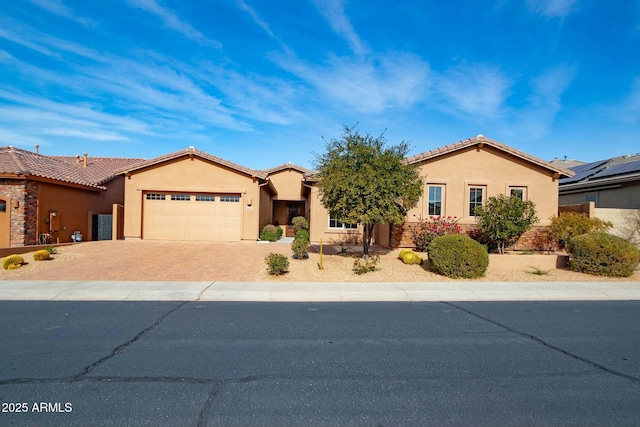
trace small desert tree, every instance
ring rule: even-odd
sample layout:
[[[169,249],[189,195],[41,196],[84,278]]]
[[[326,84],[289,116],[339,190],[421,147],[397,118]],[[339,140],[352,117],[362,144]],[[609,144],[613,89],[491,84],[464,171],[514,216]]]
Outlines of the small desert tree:
[[[508,197],[502,194],[496,197],[490,197],[484,206],[478,206],[475,210],[475,216],[478,227],[490,242],[496,245],[499,253],[503,254],[506,246],[516,242],[520,236],[530,229],[538,220],[536,215],[535,204],[530,201],[524,201],[516,197]]]
[[[322,204],[329,210],[331,216],[346,224],[360,224],[362,228],[363,246],[363,256],[368,257],[374,224],[400,224],[404,222],[409,209],[415,207],[422,194],[422,181],[415,165],[406,164],[404,160],[409,148],[408,144],[404,142],[390,147],[385,146],[386,141],[383,135],[375,138],[367,134],[362,136],[356,128],[345,126],[341,139],[328,141],[325,153],[316,157],[316,169]]]

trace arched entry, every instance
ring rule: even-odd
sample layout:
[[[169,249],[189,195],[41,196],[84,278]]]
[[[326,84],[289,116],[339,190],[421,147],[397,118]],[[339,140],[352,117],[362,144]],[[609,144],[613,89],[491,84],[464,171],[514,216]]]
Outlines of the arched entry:
[[[9,199],[0,198],[0,247],[10,247],[10,226],[11,222],[10,201]]]

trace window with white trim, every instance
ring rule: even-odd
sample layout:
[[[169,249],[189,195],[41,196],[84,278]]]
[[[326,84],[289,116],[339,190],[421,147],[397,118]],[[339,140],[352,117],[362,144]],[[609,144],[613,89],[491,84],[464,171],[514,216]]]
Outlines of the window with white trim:
[[[171,194],[171,200],[174,201],[190,201],[190,195],[188,194]]]
[[[339,221],[334,217],[331,217],[331,215],[329,215],[329,228],[334,229],[357,229],[357,224],[346,224]]]
[[[220,196],[220,202],[240,202],[240,197],[238,196]]]
[[[444,187],[440,185],[428,185],[428,207],[427,214],[430,216],[439,216],[443,214],[443,199]]]
[[[475,211],[476,207],[483,205],[484,199],[485,188],[478,186],[470,186],[469,189],[469,213],[468,211],[469,216],[475,216]]]
[[[517,198],[523,201],[527,201],[527,187],[515,186],[511,186],[513,187],[509,187],[509,196]]]
[[[198,203],[198,201],[203,202],[201,201],[208,202],[214,202],[215,200],[215,196],[211,195],[197,195],[196,194],[195,199]]]
[[[166,195],[165,194],[157,193],[147,193],[146,196],[146,200],[165,200]]]

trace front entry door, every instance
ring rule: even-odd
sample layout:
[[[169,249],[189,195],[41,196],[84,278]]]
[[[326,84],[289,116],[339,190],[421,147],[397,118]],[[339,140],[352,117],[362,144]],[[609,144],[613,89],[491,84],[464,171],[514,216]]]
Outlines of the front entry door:
[[[298,216],[302,216],[301,209],[302,202],[287,202],[287,230],[286,237],[294,237],[295,235],[292,225],[292,219]]]

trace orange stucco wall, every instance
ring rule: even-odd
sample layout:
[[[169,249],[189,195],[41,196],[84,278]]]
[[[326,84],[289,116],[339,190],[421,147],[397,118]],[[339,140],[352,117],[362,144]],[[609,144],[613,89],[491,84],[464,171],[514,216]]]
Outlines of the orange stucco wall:
[[[74,231],[80,231],[85,241],[91,239],[90,214],[112,214],[114,204],[123,203],[123,178],[119,177],[107,184],[108,191],[100,190],[95,191],[73,188],[55,184],[40,182],[38,186],[38,233],[49,233],[50,225],[47,221],[50,212],[55,211],[58,231],[50,233],[55,242],[58,238],[61,243],[71,242],[71,236]]]
[[[271,194],[268,190],[266,186],[262,186],[260,190],[260,204],[259,202],[260,210],[260,220],[259,229],[261,230],[265,225],[273,223],[272,210]]]
[[[428,196],[427,187],[431,184],[444,186],[443,205],[443,216],[456,216],[461,224],[475,224],[475,219],[469,215],[469,186],[486,186],[485,199],[500,194],[509,194],[509,187],[526,187],[527,192],[526,199],[535,202],[540,225],[549,225],[551,217],[557,215],[558,199],[558,180],[552,178],[553,172],[490,147],[486,146],[482,148],[474,147],[427,161],[420,165],[420,173],[424,181],[424,193],[417,206],[409,212],[407,220],[411,222],[418,221],[418,217],[428,217]]]
[[[142,238],[143,191],[207,193],[235,193],[240,194],[242,211],[242,222],[241,239],[246,240],[257,240],[259,231],[261,206],[260,202],[261,198],[260,189],[258,180],[235,170],[195,157],[183,157],[133,172],[125,180],[125,238]]]
[[[465,150],[459,151],[424,162],[420,167],[420,174],[424,181],[424,194],[415,208],[408,212],[407,221],[416,222],[422,217],[428,216],[428,197],[427,188],[429,184],[442,185],[445,189],[443,197],[443,215],[457,216],[460,224],[475,224],[475,218],[468,215],[469,186],[486,186],[485,198],[502,194],[509,194],[509,187],[526,187],[527,191],[526,199],[535,202],[540,225],[549,225],[551,217],[557,215],[558,201],[558,180],[552,178],[553,172],[485,145],[482,149],[475,147]],[[311,192],[309,205],[310,209],[310,218],[311,240],[316,243],[321,239],[325,242],[338,242],[360,236],[361,232],[343,231],[329,228],[327,211],[321,203],[318,186],[314,186]],[[377,228],[374,234],[378,244],[385,246],[389,245],[389,227],[385,225]]]
[[[286,169],[269,175],[269,179],[277,191],[277,195],[274,196],[274,200],[289,200],[293,201],[298,200],[306,200],[304,187],[303,184],[303,174],[296,170],[286,170]]]

